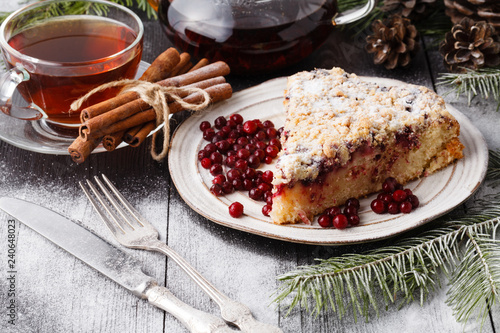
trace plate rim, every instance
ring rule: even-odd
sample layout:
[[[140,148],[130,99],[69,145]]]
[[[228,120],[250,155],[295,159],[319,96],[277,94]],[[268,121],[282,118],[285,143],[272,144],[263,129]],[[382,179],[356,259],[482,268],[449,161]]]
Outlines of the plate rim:
[[[234,223],[230,222],[231,216],[227,215],[229,221],[219,220],[198,208],[186,195],[179,185],[173,171],[174,165],[173,159],[171,155],[174,150],[177,135],[192,116],[184,120],[175,130],[171,139],[171,145],[168,156],[168,164],[170,176],[180,196],[188,206],[200,215],[213,222],[230,228],[273,239],[289,242],[302,244],[332,246],[349,245],[376,241],[386,239],[417,228],[449,212],[469,199],[478,189],[484,180],[487,171],[488,159],[488,149],[487,144],[483,135],[472,123],[466,116],[454,107],[446,103],[447,110],[455,116],[461,125],[465,122],[468,129],[472,129],[474,138],[479,144],[479,155],[486,157],[481,162],[482,167],[477,178],[478,182],[472,189],[461,198],[460,202],[455,203],[446,209],[440,211],[426,216],[407,226],[383,235],[376,235],[372,237],[367,237],[353,241],[347,240],[338,241],[332,238],[326,239],[316,239],[313,237],[298,237],[281,233],[272,232],[268,230],[257,229],[248,226],[243,223]],[[278,77],[266,81],[254,86],[242,90],[233,94],[232,100],[239,96],[249,94],[264,88],[269,85],[280,84],[283,80],[283,92],[286,85],[286,77]],[[397,85],[406,84],[405,82],[395,79],[366,76],[358,76],[362,79],[378,83],[386,82],[390,85]],[[289,228],[298,225],[278,225],[271,222],[263,221],[271,226],[281,228]],[[330,229],[310,229],[309,232],[324,232]],[[230,107],[231,99],[229,100],[219,107],[225,108]],[[246,219],[254,220],[254,218],[249,216],[245,216],[237,220]],[[246,106],[249,107],[265,100],[259,100]],[[456,161],[453,167],[456,168]],[[242,111],[239,107],[237,111]],[[217,105],[212,108],[217,108]]]

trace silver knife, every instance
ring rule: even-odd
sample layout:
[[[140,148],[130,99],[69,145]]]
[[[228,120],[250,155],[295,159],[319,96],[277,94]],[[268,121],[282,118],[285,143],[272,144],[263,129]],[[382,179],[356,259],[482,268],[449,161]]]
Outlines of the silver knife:
[[[220,332],[224,333],[235,332],[220,318],[193,308],[176,298],[167,288],[158,286],[157,281],[143,272],[139,261],[111,245],[96,235],[63,216],[53,211],[30,202],[14,198],[0,197],[0,209],[23,223],[49,240],[141,298],[147,299],[150,303],[170,313],[183,323],[191,332],[196,333]]]

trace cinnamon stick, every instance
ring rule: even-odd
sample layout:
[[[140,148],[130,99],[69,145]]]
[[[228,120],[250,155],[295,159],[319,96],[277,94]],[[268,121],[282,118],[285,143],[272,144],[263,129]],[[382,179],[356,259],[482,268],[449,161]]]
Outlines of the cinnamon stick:
[[[87,132],[92,135],[94,129],[104,128],[109,126],[114,123],[127,118],[135,114],[148,109],[152,106],[141,99],[137,99],[120,106],[114,109],[89,119],[83,124],[88,128]],[[186,86],[188,88],[196,88],[205,89],[213,85],[224,83],[225,79],[221,76],[191,84]],[[178,94],[182,98],[186,97],[189,93],[181,93]],[[170,103],[173,100],[169,100]]]
[[[198,69],[203,67],[209,64],[209,60],[205,58],[202,58],[199,62],[192,67],[188,72],[191,72]]]
[[[175,48],[169,48],[158,56],[142,75],[139,80],[150,82],[156,82],[166,78],[167,77],[172,75],[170,74],[173,70],[179,63],[182,59],[178,52]]]
[[[133,135],[134,136],[127,137],[128,141],[129,141],[128,144],[133,147],[136,147],[140,145],[147,137],[150,133],[150,132],[156,128],[156,126],[155,122],[151,121],[142,125],[138,132]]]
[[[89,128],[87,123],[80,126],[80,137],[85,140],[89,140],[96,137],[101,137],[108,134],[128,129],[156,119],[156,112],[151,108],[144,111],[134,114],[131,116],[122,120],[112,123],[106,127],[101,127]],[[231,85],[227,83],[224,83],[206,88],[205,90],[210,96],[211,104],[231,97],[232,93]],[[183,101],[194,104],[203,101],[203,95],[200,93],[195,93],[183,98]],[[169,105],[169,110],[171,114],[184,110],[179,102],[171,102]]]
[[[170,73],[180,61],[180,56],[178,52],[175,48],[169,48],[156,58],[139,79],[140,80],[150,82],[156,82],[168,78]],[[103,113],[106,109],[99,106],[104,103],[110,107],[114,108],[138,98],[132,94],[120,94],[115,97],[88,107],[81,111],[80,118],[82,123],[91,118]]]
[[[112,151],[116,149],[116,148],[123,140],[124,135],[125,131],[124,130],[119,132],[113,133],[106,135],[102,138],[102,143],[104,148],[108,151]]]
[[[191,58],[189,54],[185,52],[181,54],[180,55],[180,60],[176,66],[172,69],[170,75],[168,76],[172,77],[186,72],[182,72],[183,68],[185,68],[187,65],[191,66],[190,61]]]
[[[143,124],[139,124],[141,125],[138,125],[125,131],[123,139],[128,145],[132,141],[134,136],[139,132],[144,125]]]
[[[205,80],[219,76],[223,76],[229,74],[230,70],[228,65],[221,61],[214,63],[175,77],[168,78],[157,82],[157,84],[164,86],[185,86],[197,82]],[[82,119],[85,118],[83,122],[93,117],[117,108],[124,104],[128,103],[139,98],[136,92],[126,92],[115,97],[94,105],[82,110]]]
[[[101,138],[91,138],[85,141],[82,137],[77,137],[72,144],[68,147],[68,151],[73,161],[79,164],[85,161],[94,149],[100,144]]]

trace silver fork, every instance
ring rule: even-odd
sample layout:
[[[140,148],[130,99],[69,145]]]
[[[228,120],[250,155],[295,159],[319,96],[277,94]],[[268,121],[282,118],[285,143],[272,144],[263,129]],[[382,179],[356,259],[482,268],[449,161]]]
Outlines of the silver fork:
[[[176,262],[185,272],[191,278],[197,283],[199,287],[217,303],[221,311],[221,316],[225,321],[238,327],[243,332],[268,333],[282,333],[282,330],[275,326],[257,321],[253,316],[247,306],[231,299],[217,289],[188,263],[185,259],[164,243],[158,239],[158,231],[145,219],[132,206],[113,185],[106,176],[102,176],[107,188],[97,176],[93,177],[107,200],[101,195],[96,187],[87,179],[87,184],[97,198],[97,202],[81,181],[80,184],[86,195],[100,216],[119,242],[126,247],[156,251],[163,253]],[[106,214],[102,208],[108,213]]]

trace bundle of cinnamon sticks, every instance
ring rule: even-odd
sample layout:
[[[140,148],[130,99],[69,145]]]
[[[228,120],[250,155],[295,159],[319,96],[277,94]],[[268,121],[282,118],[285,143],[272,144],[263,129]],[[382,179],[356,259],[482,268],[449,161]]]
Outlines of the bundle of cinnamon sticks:
[[[115,97],[83,109],[81,113],[81,123],[78,136],[68,149],[72,160],[77,163],[82,163],[101,142],[106,150],[113,151],[120,143],[125,142],[134,147],[139,146],[153,130],[160,126],[157,122],[157,112],[134,91],[124,91]],[[140,81],[151,82],[163,87],[179,87],[203,89],[210,98],[210,104],[227,99],[232,96],[232,89],[223,76],[229,74],[230,69],[226,63],[220,61],[210,64],[204,58],[193,66],[189,54],[185,53],[180,54],[175,48],[169,48],[159,56],[155,60],[139,79]],[[180,90],[179,97],[185,102],[193,104],[202,102],[206,95],[201,94],[200,92],[192,93]],[[184,110],[183,103],[167,96],[168,110],[170,114]]]

